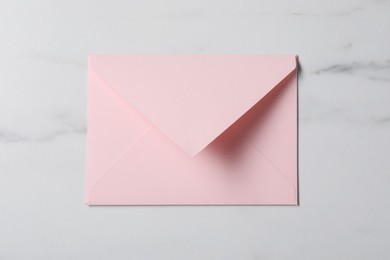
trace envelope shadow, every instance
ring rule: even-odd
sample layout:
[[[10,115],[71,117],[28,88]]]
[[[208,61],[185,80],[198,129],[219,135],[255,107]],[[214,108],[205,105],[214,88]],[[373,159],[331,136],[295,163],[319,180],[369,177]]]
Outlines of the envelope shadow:
[[[283,94],[287,90],[285,87],[287,82],[293,79],[294,71],[285,78],[273,89],[249,110],[239,119],[227,129],[211,143],[207,149],[212,153],[226,161],[227,164],[233,165],[241,160],[244,148],[249,144],[251,144],[250,139],[255,133],[257,134],[263,130],[261,126],[267,123],[267,120],[270,115],[270,110],[274,109],[278,104]]]

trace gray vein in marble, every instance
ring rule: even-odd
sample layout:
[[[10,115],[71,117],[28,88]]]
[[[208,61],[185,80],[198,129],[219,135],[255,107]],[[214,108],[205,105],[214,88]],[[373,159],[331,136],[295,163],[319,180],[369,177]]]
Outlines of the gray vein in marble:
[[[75,119],[67,112],[62,112],[55,115],[50,120],[51,124],[55,124],[55,129],[51,131],[45,133],[35,134],[30,134],[24,133],[10,129],[6,127],[0,127],[0,143],[40,143],[49,142],[61,137],[68,135],[74,134],[81,135],[85,135],[87,131],[85,125],[75,123]]]
[[[349,122],[351,123],[360,124],[369,124],[378,126],[385,125],[389,124],[390,122],[390,115],[388,116],[376,117],[372,117],[366,120],[348,119],[345,120]]]
[[[365,119],[358,119],[347,117],[348,118],[344,118],[340,119],[346,123],[354,124],[359,125],[369,125],[378,127],[381,126],[386,126],[390,125],[390,115],[386,116],[382,116],[372,117]],[[300,117],[299,120],[300,124],[303,124],[315,122],[327,120],[325,121],[329,122],[331,118],[333,118],[335,111],[342,111],[341,109],[337,109],[328,113],[311,117],[309,116],[304,117]]]
[[[86,134],[86,127],[76,127],[69,129],[65,129],[53,131],[52,132],[41,135],[34,136],[30,136],[23,134],[11,131],[8,129],[0,129],[0,143],[40,143],[49,142],[66,135],[73,134],[82,134],[82,135]]]
[[[390,116],[386,116],[388,117],[377,118],[374,122],[377,124],[386,124],[390,123]]]
[[[358,62],[344,63],[336,64],[323,68],[317,70],[312,73],[318,75],[327,73],[340,74],[348,74],[352,75],[354,74],[358,74],[362,72],[379,72],[385,70],[390,70],[390,59],[381,62],[377,61],[367,62]],[[390,78],[382,76],[365,75],[368,79],[372,80],[381,81],[390,81]]]

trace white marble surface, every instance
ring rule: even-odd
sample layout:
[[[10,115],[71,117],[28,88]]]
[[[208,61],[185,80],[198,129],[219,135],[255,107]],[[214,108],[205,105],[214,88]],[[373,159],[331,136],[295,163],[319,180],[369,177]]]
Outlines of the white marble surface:
[[[377,0],[315,1],[304,0],[292,1],[195,0],[191,1],[27,1],[1,0],[0,8],[0,259],[146,259],[221,259],[225,260],[272,259],[390,259],[390,2]],[[188,207],[87,207],[84,202],[86,119],[86,66],[88,53],[299,53],[302,69],[300,80],[300,207]]]

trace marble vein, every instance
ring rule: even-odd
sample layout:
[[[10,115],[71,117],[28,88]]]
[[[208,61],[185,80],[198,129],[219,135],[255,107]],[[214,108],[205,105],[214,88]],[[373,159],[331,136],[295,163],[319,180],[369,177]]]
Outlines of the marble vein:
[[[390,77],[380,75],[376,75],[381,72],[386,70],[390,70],[390,59],[382,61],[358,62],[340,63],[331,65],[314,71],[314,74],[318,75],[327,73],[334,74],[362,74],[362,72],[366,72],[375,73],[375,75],[371,75],[365,75],[368,79],[372,80],[385,81],[390,81]]]
[[[30,131],[27,127],[21,128],[4,126],[0,126],[0,143],[7,144],[16,143],[41,143],[50,142],[62,137],[70,135],[85,135],[87,131],[87,128],[83,119],[77,118],[69,112],[60,111],[53,116],[46,118],[48,123],[40,124],[35,131]]]
[[[41,143],[50,142],[55,140],[66,135],[74,134],[81,135],[86,135],[86,127],[79,127],[75,126],[75,127],[68,129],[61,129],[38,135],[31,135],[20,133],[4,128],[0,129],[0,143]]]

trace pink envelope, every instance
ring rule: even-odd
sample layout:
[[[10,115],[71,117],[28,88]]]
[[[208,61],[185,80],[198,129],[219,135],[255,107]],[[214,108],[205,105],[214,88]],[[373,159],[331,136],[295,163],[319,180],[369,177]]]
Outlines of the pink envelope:
[[[295,55],[106,55],[94,54],[89,56],[88,85],[88,126],[87,149],[87,205],[209,205],[274,204],[297,205],[297,72]]]

